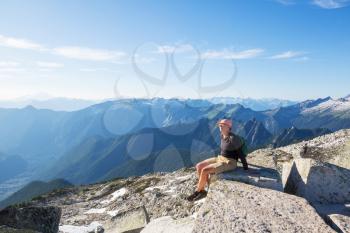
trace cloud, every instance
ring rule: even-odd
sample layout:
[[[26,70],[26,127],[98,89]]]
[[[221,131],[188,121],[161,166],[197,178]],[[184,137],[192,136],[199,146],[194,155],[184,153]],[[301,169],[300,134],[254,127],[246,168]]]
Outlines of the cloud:
[[[2,35],[0,35],[0,46],[19,49],[28,49],[32,50],[43,51],[53,54],[62,56],[68,58],[83,60],[102,61],[108,61],[117,62],[122,60],[126,58],[126,53],[119,51],[96,49],[83,47],[65,46],[53,48],[47,48],[40,44],[27,39],[10,37]]]
[[[19,67],[20,63],[13,61],[0,61],[0,74],[7,73],[16,73],[23,72],[24,70],[23,68]]]
[[[23,49],[40,50],[45,50],[44,46],[26,39],[9,37],[1,35],[0,36],[0,46],[8,47],[13,48]]]
[[[275,1],[280,3],[284,5],[291,5],[295,4],[295,1],[293,0],[275,0]]]
[[[203,53],[202,57],[204,58],[211,59],[246,59],[253,58],[257,57],[264,52],[264,50],[259,48],[254,48],[256,49],[250,49],[237,52],[234,52],[227,49],[220,51],[214,50],[210,50],[204,53]]]
[[[62,47],[54,48],[52,53],[69,58],[76,59],[84,60],[99,61],[117,61],[126,57],[126,53],[118,51],[105,50],[99,49],[95,49],[83,47],[72,47],[66,46],[68,47]]]
[[[304,62],[310,60],[310,58],[306,56],[302,56],[302,57],[295,58],[294,61]]]
[[[0,67],[0,74],[5,73],[19,73],[25,71],[25,69],[17,67]]]
[[[156,53],[174,53],[172,52],[181,53],[192,51],[194,50],[194,47],[192,45],[188,44],[181,44],[177,45],[168,45],[158,46],[157,49]]]
[[[348,5],[350,1],[348,0],[313,0],[312,3],[322,8],[327,9],[335,9],[344,7]]]
[[[270,57],[268,58],[272,59],[288,59],[297,57],[301,56],[305,54],[305,52],[299,51],[287,51]]]
[[[104,72],[118,73],[120,72],[106,68],[80,68],[79,70],[83,72],[101,72],[99,71]]]
[[[20,63],[12,61],[0,61],[0,66],[1,68],[6,67],[16,67],[20,65]]]
[[[311,4],[313,4],[324,9],[335,9],[345,7],[350,4],[350,0],[310,0]],[[297,1],[295,0],[275,0],[275,1],[284,5],[292,5],[297,3]]]
[[[139,64],[148,64],[153,62],[157,60],[156,59],[152,57],[148,57],[142,56],[139,54],[135,54],[134,57],[135,57],[135,61]]]
[[[42,68],[52,69],[53,68],[60,68],[64,66],[64,64],[51,62],[38,61],[37,63],[36,61],[37,66],[41,67]]]

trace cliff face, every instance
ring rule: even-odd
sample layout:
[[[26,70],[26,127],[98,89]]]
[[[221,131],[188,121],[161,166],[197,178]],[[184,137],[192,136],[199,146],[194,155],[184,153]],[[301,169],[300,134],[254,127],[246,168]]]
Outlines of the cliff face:
[[[116,179],[91,185],[66,188],[36,198],[28,205],[39,208],[47,206],[55,206],[60,208],[62,213],[59,220],[59,232],[71,233],[82,232],[141,232],[145,233],[170,232],[321,232],[350,232],[350,199],[350,177],[349,173],[350,149],[350,130],[342,130],[334,133],[316,138],[312,140],[274,149],[260,149],[249,154],[248,159],[251,169],[247,172],[240,167],[233,171],[211,176],[209,189],[207,197],[195,202],[186,201],[186,197],[194,191],[197,181],[196,173],[194,168],[184,168],[171,173],[156,173],[124,179]],[[40,229],[27,225],[20,228],[26,228],[40,232]],[[0,220],[0,226],[8,223]],[[23,206],[18,208],[30,208]]]

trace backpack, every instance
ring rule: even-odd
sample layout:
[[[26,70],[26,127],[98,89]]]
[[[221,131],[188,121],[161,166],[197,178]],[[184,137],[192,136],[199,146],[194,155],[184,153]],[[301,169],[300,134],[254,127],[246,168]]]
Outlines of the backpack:
[[[244,156],[245,158],[248,154],[248,148],[246,142],[246,141],[243,137],[239,136],[240,139],[242,143],[242,146],[240,147],[240,151]]]

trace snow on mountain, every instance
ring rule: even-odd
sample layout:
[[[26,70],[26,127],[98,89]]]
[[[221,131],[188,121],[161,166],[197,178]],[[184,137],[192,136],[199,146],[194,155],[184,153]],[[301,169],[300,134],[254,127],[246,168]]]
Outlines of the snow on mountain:
[[[310,108],[307,108],[302,111],[302,113],[308,113],[323,112],[328,111],[339,112],[343,112],[350,111],[350,97],[346,97],[348,98],[343,98],[335,99],[329,98],[329,99],[314,106]]]

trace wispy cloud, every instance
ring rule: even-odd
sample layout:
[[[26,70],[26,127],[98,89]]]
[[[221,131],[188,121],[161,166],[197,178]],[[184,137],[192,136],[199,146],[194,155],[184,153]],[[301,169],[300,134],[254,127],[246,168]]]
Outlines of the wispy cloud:
[[[25,71],[25,69],[20,67],[0,67],[0,74],[7,73],[19,73]]]
[[[41,68],[46,68],[51,69],[64,67],[64,64],[51,62],[38,61],[36,62],[37,66],[39,66]]]
[[[68,46],[64,46],[53,48],[49,48],[44,46],[40,44],[27,39],[10,37],[2,35],[0,35],[0,46],[19,49],[27,49],[41,51],[45,51],[45,52],[73,59],[85,60],[98,61],[106,61],[117,62],[123,59],[126,59],[127,54],[123,52],[119,51],[110,50],[98,49],[83,47]]]
[[[0,74],[7,73],[16,73],[24,71],[25,70],[21,67],[19,62],[11,61],[0,61]]]
[[[324,9],[335,9],[345,7],[349,5],[350,1],[350,0],[309,0],[310,3]],[[284,5],[292,5],[297,3],[297,1],[295,0],[275,0],[275,1]]]
[[[180,53],[192,51],[194,50],[194,47],[190,44],[181,44],[177,45],[168,45],[158,46],[157,49],[156,53],[174,53],[172,52]]]
[[[344,7],[349,5],[350,1],[348,0],[313,0],[313,4],[314,4],[322,8],[329,9],[335,9]]]
[[[302,57],[295,58],[294,61],[303,62],[310,60],[310,58],[306,56],[302,56]]]
[[[86,72],[100,72],[100,71],[104,72],[119,73],[118,71],[113,70],[106,68],[82,68],[78,70],[81,70],[79,71]]]
[[[20,64],[19,62],[11,61],[0,61],[0,67],[16,67],[20,65]]]
[[[275,0],[275,1],[280,3],[284,5],[290,5],[295,4],[295,1],[293,0]]]
[[[26,39],[9,37],[2,35],[0,35],[0,46],[8,47],[13,48],[23,49],[40,50],[45,50],[44,46],[40,44],[36,43]]]
[[[299,57],[306,54],[305,52],[299,51],[287,51],[285,52],[271,56],[272,57],[268,57],[268,58],[273,59],[287,59]]]
[[[134,56],[137,63],[140,64],[148,64],[153,62],[157,60],[156,59],[152,57],[148,57],[142,56],[139,54],[135,54]]]
[[[76,59],[84,60],[101,61],[117,61],[126,57],[126,53],[118,51],[95,49],[83,47],[59,47],[53,49],[53,53],[59,55],[69,58]]]
[[[260,55],[264,52],[264,50],[259,48],[254,48],[256,49],[250,49],[237,52],[232,51],[227,49],[221,50],[223,51],[214,50],[210,50],[204,53],[203,53],[202,57],[204,58],[211,59],[246,59],[258,57]]]

